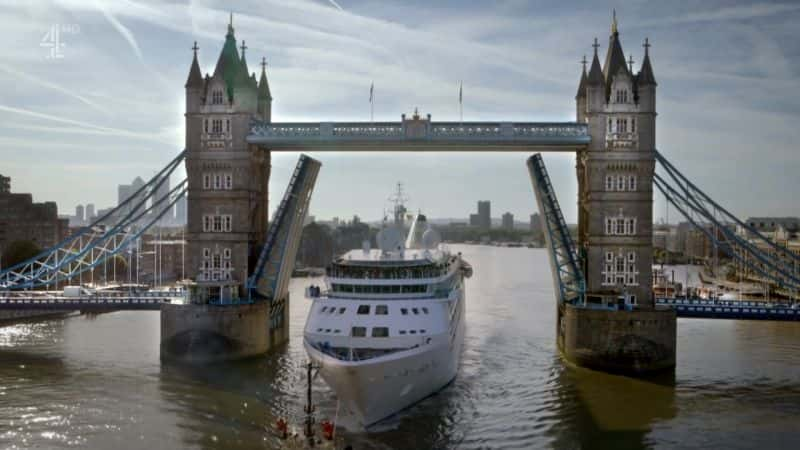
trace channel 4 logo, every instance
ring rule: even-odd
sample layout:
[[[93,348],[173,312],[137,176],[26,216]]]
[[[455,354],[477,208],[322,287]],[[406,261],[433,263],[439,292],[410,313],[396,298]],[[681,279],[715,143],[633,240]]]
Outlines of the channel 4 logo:
[[[76,24],[53,24],[41,39],[40,44],[41,47],[49,49],[49,54],[46,59],[60,59],[64,58],[63,48],[67,45],[63,38],[65,35],[72,35],[80,33],[80,27]]]

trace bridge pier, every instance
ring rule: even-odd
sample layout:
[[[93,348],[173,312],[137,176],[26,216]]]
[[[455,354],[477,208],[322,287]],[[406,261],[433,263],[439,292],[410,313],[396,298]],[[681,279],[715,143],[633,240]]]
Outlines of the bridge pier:
[[[625,311],[614,311],[579,307],[568,304],[559,304],[557,315],[557,342],[559,350],[566,360],[577,365],[607,372],[637,375],[674,369],[676,361],[676,316],[674,311],[658,309]]]
[[[160,347],[161,359],[200,364],[249,358],[264,354],[270,349],[288,340],[288,321],[283,320],[280,327],[275,329],[271,326],[269,302],[258,303],[233,305],[193,304],[178,305],[174,304],[163,304],[161,311],[161,343]]]

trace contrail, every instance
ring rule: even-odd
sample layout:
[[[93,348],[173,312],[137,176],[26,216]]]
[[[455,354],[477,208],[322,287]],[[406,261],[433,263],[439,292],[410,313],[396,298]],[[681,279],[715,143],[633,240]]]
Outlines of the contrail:
[[[136,40],[131,31],[117,20],[112,14],[108,12],[104,5],[100,2],[95,2],[98,8],[109,22],[116,30],[128,43],[140,61],[144,64],[144,58]]]
[[[108,111],[89,99],[81,95],[77,94],[66,88],[48,81],[46,81],[4,65],[0,64],[0,70],[4,71],[19,78],[23,79],[47,88],[52,89],[66,95],[102,112],[108,113]]]
[[[115,128],[106,127],[71,119],[51,115],[25,109],[2,105],[0,105],[0,111],[41,119],[52,121],[65,124],[83,128],[87,130],[121,136],[125,136],[164,143],[168,143],[168,141],[160,139],[152,135],[143,134],[127,130]]]
[[[331,4],[335,7],[341,11],[345,11],[344,10],[335,0],[328,0],[330,4]]]
[[[100,10],[103,15],[112,26],[127,42],[142,65],[154,74],[160,83],[164,86],[172,87],[167,79],[162,76],[158,71],[150,67],[145,61],[140,48],[132,32],[118,20],[114,15],[109,12],[103,3],[98,0],[95,0],[95,6]]]

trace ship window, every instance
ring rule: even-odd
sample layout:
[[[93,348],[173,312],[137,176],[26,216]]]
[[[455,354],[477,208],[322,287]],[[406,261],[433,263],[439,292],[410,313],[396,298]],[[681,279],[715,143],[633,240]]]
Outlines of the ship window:
[[[326,329],[325,331],[326,333],[330,333],[331,331],[331,329]]]
[[[351,332],[351,336],[354,337],[365,337],[366,335],[366,328],[364,327],[352,327]]]
[[[322,314],[323,313],[327,311],[327,306],[323,306],[321,310]]]
[[[416,308],[412,308],[413,313],[416,315],[420,314],[419,313],[419,310]]]
[[[341,332],[341,330],[339,329],[335,329],[334,332],[335,333],[337,334]]]
[[[373,327],[372,330],[372,337],[388,337],[389,335],[388,328],[386,327]]]
[[[322,332],[322,328],[318,328],[317,331],[318,332]]]
[[[399,334],[404,335],[406,334],[406,330],[399,330]]]
[[[385,305],[376,305],[375,314],[378,315],[387,315],[388,313],[388,307]]]
[[[416,330],[410,330],[410,334],[416,334]]]
[[[406,308],[401,308],[401,314],[403,315],[407,315],[408,313],[408,309]]]
[[[426,330],[425,329],[421,329],[420,332],[421,334],[425,334],[426,332]]]
[[[357,314],[362,315],[366,315],[370,313],[370,305],[359,305],[357,312]]]
[[[339,314],[343,314],[344,313],[346,309],[345,307],[341,307],[340,309],[339,307]]]
[[[397,285],[392,285],[391,288],[391,292],[394,293],[400,293],[401,291],[401,286]]]
[[[429,314],[429,311],[427,307],[422,307],[422,310],[424,314]]]

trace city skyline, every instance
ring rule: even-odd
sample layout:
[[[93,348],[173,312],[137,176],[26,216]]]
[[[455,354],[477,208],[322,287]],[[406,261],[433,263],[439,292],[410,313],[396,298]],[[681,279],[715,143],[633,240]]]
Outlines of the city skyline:
[[[579,78],[581,55],[591,56],[590,36],[598,36],[604,52],[613,4],[595,5],[594,12],[574,13],[580,2],[558,9],[506,2],[484,7],[451,2],[421,9],[393,3],[338,2],[342,10],[327,2],[196,3],[164,6],[142,2],[85,4],[65,1],[9,6],[3,29],[24,45],[4,48],[0,77],[17,88],[1,101],[3,174],[12,176],[16,192],[31,192],[36,199],[58,202],[62,215],[88,200],[101,207],[115,203],[117,181],[151,174],[183,148],[183,88],[191,59],[191,42],[198,40],[201,71],[212,71],[230,9],[239,36],[246,41],[253,71],[262,56],[267,57],[275,120],[369,120],[369,86],[375,84],[375,120],[395,120],[417,107],[437,120],[458,120],[458,82],[463,79],[464,119],[574,120],[574,97]],[[791,4],[710,2],[706,11],[671,9],[660,16],[658,3],[636,2],[617,10],[626,55],[632,54],[637,65],[642,61],[641,41],[649,36],[655,75],[660,87],[658,147],[722,204],[740,216],[799,216],[792,194],[797,187],[798,159],[792,156],[799,99],[784,93],[797,90],[797,49],[791,39],[800,6]],[[376,154],[327,153],[310,155],[323,161],[312,209],[317,217],[333,217],[346,211],[369,220],[380,217],[396,180],[407,184],[410,210],[422,209],[434,217],[460,217],[474,208],[475,198],[491,198],[495,210],[525,217],[536,209],[522,154]],[[546,154],[547,161],[568,222],[576,223],[574,155]],[[280,198],[297,154],[273,154],[270,207]],[[53,58],[44,36],[53,25],[62,25],[62,58]],[[662,198],[656,194],[655,220],[665,216]],[[364,40],[363,33],[385,36],[380,45]],[[475,22],[484,8],[492,8],[491,19]],[[756,183],[730,182],[744,175],[752,176]]]

